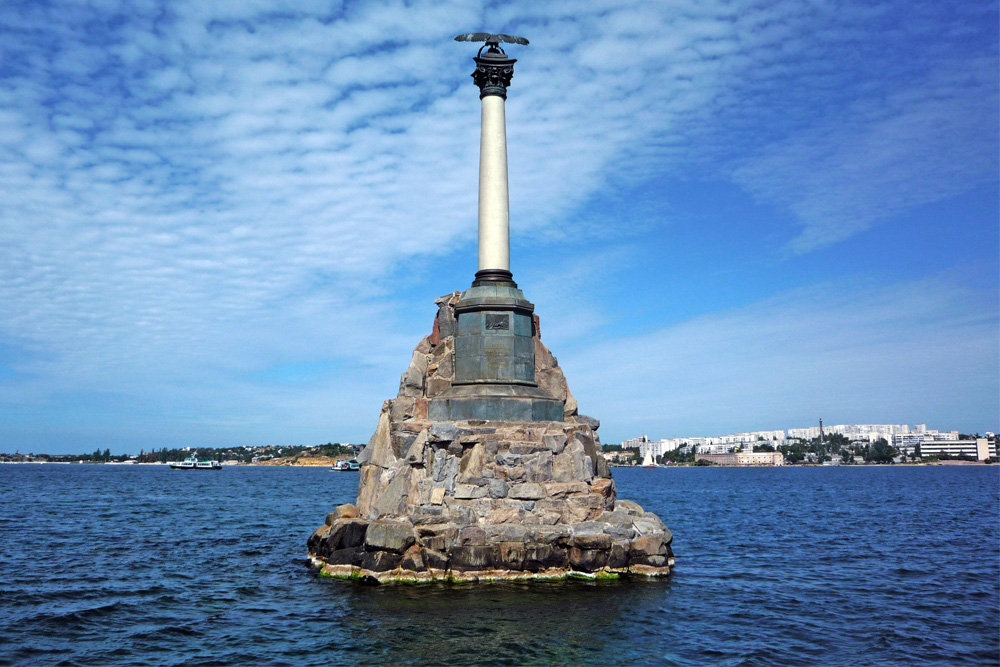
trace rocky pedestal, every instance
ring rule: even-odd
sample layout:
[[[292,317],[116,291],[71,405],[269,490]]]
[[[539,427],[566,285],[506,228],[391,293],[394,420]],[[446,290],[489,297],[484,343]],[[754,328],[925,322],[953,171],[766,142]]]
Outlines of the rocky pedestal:
[[[619,499],[597,436],[599,421],[580,415],[555,358],[540,341],[536,319],[534,341],[535,377],[540,389],[564,403],[563,421],[434,421],[428,418],[428,404],[450,388],[454,378],[455,306],[461,295],[456,292],[436,300],[439,308],[432,333],[420,342],[401,381],[398,396],[384,403],[376,432],[358,459],[362,463],[357,504],[338,506],[308,540],[310,562],[325,575],[381,581],[495,580],[576,576],[613,578],[625,574],[668,575],[673,562],[670,531],[656,515],[645,511],[635,503]]]

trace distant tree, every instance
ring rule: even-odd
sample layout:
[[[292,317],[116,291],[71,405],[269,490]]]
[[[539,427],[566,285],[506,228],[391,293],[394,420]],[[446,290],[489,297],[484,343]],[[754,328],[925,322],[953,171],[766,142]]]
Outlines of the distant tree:
[[[854,463],[854,455],[848,448],[844,448],[840,450],[841,463],[848,464]]]
[[[922,458],[921,449],[921,445],[918,441],[915,445],[913,453],[913,458],[918,459]]]
[[[774,446],[771,443],[764,442],[754,445],[753,450],[755,452],[774,452],[775,450]]]
[[[889,445],[885,438],[879,438],[870,448],[869,456],[870,460],[876,463],[891,463],[898,450]]]

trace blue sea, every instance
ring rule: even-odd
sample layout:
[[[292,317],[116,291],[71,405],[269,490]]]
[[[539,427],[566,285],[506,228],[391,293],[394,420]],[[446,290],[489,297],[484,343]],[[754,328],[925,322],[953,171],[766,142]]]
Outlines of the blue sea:
[[[194,472],[135,466],[0,465],[0,665],[348,665],[353,664],[532,665],[996,665],[1000,660],[1000,466],[913,467],[612,469],[620,494],[659,514],[673,531],[676,569],[670,580],[370,587],[318,577],[305,566],[306,538],[332,508],[356,496],[357,475],[316,468],[240,467]]]

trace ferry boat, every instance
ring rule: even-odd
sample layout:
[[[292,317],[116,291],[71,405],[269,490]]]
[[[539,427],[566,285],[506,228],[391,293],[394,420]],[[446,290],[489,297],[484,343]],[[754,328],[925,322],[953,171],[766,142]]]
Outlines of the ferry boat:
[[[355,459],[351,459],[349,460],[339,460],[330,468],[335,471],[356,471],[360,470],[360,463]]]
[[[170,463],[170,469],[182,469],[187,470],[191,469],[206,470],[221,470],[222,466],[219,462],[212,460],[199,460],[194,456],[186,457],[181,463]]]

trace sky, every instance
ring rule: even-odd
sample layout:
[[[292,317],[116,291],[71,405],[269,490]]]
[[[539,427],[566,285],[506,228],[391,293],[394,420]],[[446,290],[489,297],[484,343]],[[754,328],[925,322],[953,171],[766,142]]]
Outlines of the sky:
[[[1000,431],[1000,113],[997,3],[974,0],[805,1],[367,2],[33,0],[5,4],[0,22],[0,452],[71,453],[106,447],[119,454],[164,447],[365,442],[374,430],[382,401],[395,395],[414,346],[431,330],[437,296],[468,287],[476,268],[479,99],[470,75],[477,46],[452,40],[459,33],[483,31],[524,35],[531,45],[507,47],[517,64],[506,102],[513,274],[540,317],[542,339],[558,358],[582,412],[600,419],[606,444],[643,434],[664,438],[851,423],[892,423],[966,432]]]

